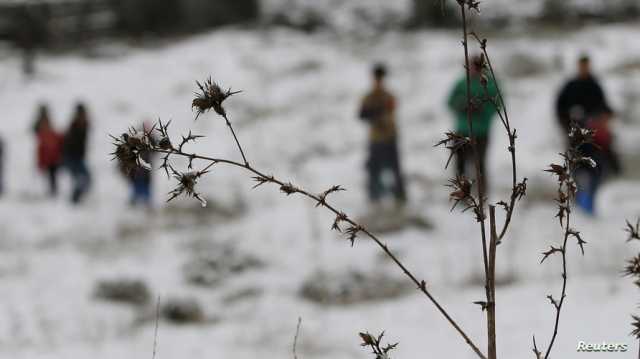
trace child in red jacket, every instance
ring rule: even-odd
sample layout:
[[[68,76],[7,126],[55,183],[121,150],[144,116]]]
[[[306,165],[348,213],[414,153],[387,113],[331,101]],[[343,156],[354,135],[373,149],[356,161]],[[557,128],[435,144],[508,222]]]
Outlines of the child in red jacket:
[[[51,196],[57,196],[57,172],[62,160],[62,151],[63,137],[54,130],[51,125],[47,107],[41,105],[35,127],[35,131],[37,139],[37,160],[38,168],[48,176],[49,188],[49,192]]]

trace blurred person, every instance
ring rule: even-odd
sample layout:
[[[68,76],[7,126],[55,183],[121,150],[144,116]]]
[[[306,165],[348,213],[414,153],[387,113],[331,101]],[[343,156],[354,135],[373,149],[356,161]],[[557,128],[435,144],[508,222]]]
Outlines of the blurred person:
[[[72,194],[71,199],[72,203],[76,204],[80,202],[88,190],[91,184],[91,176],[88,168],[86,162],[87,142],[89,126],[89,121],[86,106],[82,103],[77,103],[69,128],[64,136],[63,155],[65,167],[69,170],[72,180]]]
[[[588,214],[595,214],[595,198],[602,182],[611,174],[617,174],[621,172],[620,162],[614,148],[614,138],[610,130],[610,123],[614,113],[609,105],[604,92],[597,78],[592,74],[590,57],[583,55],[578,59],[577,68],[577,75],[563,86],[556,101],[556,109],[557,121],[563,130],[567,140],[572,121],[582,128],[595,130],[593,144],[582,145],[579,149],[584,156],[591,157],[595,163],[595,167],[586,164],[577,169],[575,175],[578,186],[578,191],[576,199],[577,204]]]
[[[62,161],[62,153],[63,137],[52,128],[48,107],[45,105],[40,105],[34,126],[34,131],[37,138],[37,164],[39,169],[47,175],[49,188],[49,193],[52,197],[56,196],[58,191],[57,180],[58,170]]]
[[[564,85],[559,94],[556,103],[556,114],[559,125],[565,130],[566,134],[569,134],[571,120],[576,121],[578,125],[585,126],[588,119],[604,112],[610,112],[610,108],[603,90],[597,78],[592,74],[591,65],[591,61],[588,56],[584,55],[578,59],[576,76],[570,80]]]
[[[139,166],[125,174],[130,182],[131,190],[130,204],[133,206],[141,204],[149,208],[151,207],[152,191],[152,173],[151,169],[153,165],[153,155],[152,151],[147,151],[140,154],[140,157],[150,168]],[[152,143],[154,143],[155,139],[152,132],[152,127],[148,121],[145,121],[142,126],[145,133],[152,133],[149,137]]]
[[[464,148],[457,152],[456,161],[456,174],[468,176],[467,167],[474,164],[477,155],[481,170],[484,175],[482,183],[484,193],[488,186],[487,181],[488,176],[486,170],[487,154],[490,143],[490,132],[492,123],[497,111],[494,105],[485,101],[473,101],[477,103],[471,108],[471,119],[473,126],[473,135],[475,136],[477,153],[474,153],[471,147]],[[455,119],[455,132],[459,135],[467,137],[471,136],[468,119],[467,106],[467,79],[466,74],[457,80],[449,95],[447,104]],[[497,96],[497,87],[491,76],[487,76],[487,84],[483,85],[481,79],[484,65],[482,56],[473,56],[470,62],[469,74],[470,78],[470,92],[472,100],[489,97],[493,98]]]
[[[359,114],[360,118],[370,126],[369,137],[369,152],[366,166],[368,177],[368,196],[373,203],[377,203],[387,191],[394,195],[397,205],[401,206],[405,204],[407,200],[406,189],[399,156],[398,143],[398,135],[395,116],[396,104],[396,99],[388,90],[385,85],[385,79],[388,71],[384,64],[376,64],[372,69],[373,87],[362,101]],[[384,184],[383,175],[387,170],[393,174],[393,185],[389,188]]]

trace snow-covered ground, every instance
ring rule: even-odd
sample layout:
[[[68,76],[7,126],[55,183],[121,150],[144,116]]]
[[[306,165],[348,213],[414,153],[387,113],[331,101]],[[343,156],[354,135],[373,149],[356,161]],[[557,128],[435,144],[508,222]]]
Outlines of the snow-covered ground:
[[[369,65],[376,60],[386,60],[391,66],[390,87],[398,94],[401,140],[413,211],[432,222],[432,230],[410,227],[381,236],[416,274],[427,281],[435,294],[477,342],[484,342],[483,313],[471,302],[482,299],[478,229],[470,214],[450,213],[445,184],[450,173],[443,169],[447,154],[433,146],[452,122],[443,104],[451,83],[462,73],[458,32],[389,33],[375,40],[351,40],[326,34],[308,36],[283,30],[243,31],[229,29],[195,37],[175,45],[158,48],[134,49],[112,45],[100,52],[112,56],[87,59],[72,55],[40,57],[38,78],[27,83],[21,78],[18,54],[5,54],[0,74],[0,133],[7,145],[6,171],[7,191],[0,204],[0,358],[138,358],[152,355],[154,339],[153,303],[145,311],[97,300],[93,290],[100,279],[141,278],[163,302],[174,297],[195,297],[212,320],[198,325],[159,324],[157,358],[289,357],[298,317],[303,317],[297,355],[302,358],[365,358],[368,354],[358,346],[358,331],[387,331],[389,340],[401,342],[394,357],[474,358],[472,353],[429,303],[417,293],[361,304],[325,306],[301,298],[300,290],[314,273],[323,272],[338,278],[350,271],[402,279],[401,273],[364,239],[353,246],[328,230],[333,218],[300,198],[283,198],[276,188],[251,189],[251,179],[239,170],[218,168],[199,185],[211,203],[205,210],[191,200],[163,203],[173,184],[157,173],[154,213],[127,207],[128,189],[109,157],[112,148],[108,134],[117,134],[146,119],[171,119],[175,136],[190,130],[209,136],[191,149],[224,157],[238,157],[223,121],[210,114],[194,122],[190,104],[195,82],[208,76],[244,92],[230,100],[227,108],[253,165],[317,192],[339,183],[349,190],[334,197],[336,205],[357,216],[366,214],[363,166],[366,130],[354,117],[361,94],[367,90]],[[640,43],[628,40],[640,35],[637,26],[607,26],[575,33],[522,37],[491,37],[490,48],[506,91],[513,124],[518,130],[519,173],[529,178],[530,196],[520,206],[508,239],[499,248],[498,326],[500,355],[505,358],[531,358],[531,337],[547,343],[554,313],[545,296],[560,291],[559,261],[552,259],[540,266],[540,252],[561,239],[552,198],[555,182],[541,170],[556,159],[562,143],[552,117],[553,95],[570,72],[576,55],[588,50],[616,108],[637,114],[627,100],[640,85]],[[631,174],[603,188],[597,219],[576,214],[575,226],[589,243],[583,258],[576,247],[570,250],[568,298],[554,357],[576,358],[577,341],[634,343],[628,335],[638,292],[619,274],[625,259],[639,249],[624,243],[623,220],[640,215],[640,193],[636,166],[640,129],[632,117],[618,122],[616,131]],[[92,118],[90,161],[95,185],[87,203],[72,209],[63,197],[52,201],[44,196],[44,184],[34,166],[31,124],[37,103],[49,102],[57,128],[65,128],[75,101],[87,101]],[[194,257],[229,247],[262,263],[261,268],[229,275],[218,285],[208,289],[187,283],[184,268]],[[506,138],[496,125],[490,155],[492,200],[507,194],[510,172]]]

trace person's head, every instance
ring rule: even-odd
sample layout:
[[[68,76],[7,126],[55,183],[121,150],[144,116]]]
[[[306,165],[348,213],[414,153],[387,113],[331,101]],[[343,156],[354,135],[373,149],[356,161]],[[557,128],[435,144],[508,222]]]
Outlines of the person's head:
[[[46,104],[40,104],[38,107],[36,120],[34,128],[34,131],[37,132],[41,131],[42,129],[46,129],[50,128],[50,119],[48,107]]]
[[[145,133],[149,133],[152,132],[154,126],[152,121],[149,119],[145,119],[142,123],[142,129]]]
[[[48,107],[47,105],[43,103],[38,106],[37,115],[38,119],[49,118],[49,112]]]
[[[74,114],[72,122],[72,126],[77,127],[86,127],[88,123],[87,109],[86,108],[85,104],[79,101],[76,105]]]
[[[588,55],[582,55],[578,60],[578,76],[581,78],[587,78],[591,76],[591,61]]]
[[[372,70],[372,74],[374,81],[375,86],[379,87],[380,85],[381,87],[387,75],[388,71],[386,65],[382,63],[378,63],[373,66]]]

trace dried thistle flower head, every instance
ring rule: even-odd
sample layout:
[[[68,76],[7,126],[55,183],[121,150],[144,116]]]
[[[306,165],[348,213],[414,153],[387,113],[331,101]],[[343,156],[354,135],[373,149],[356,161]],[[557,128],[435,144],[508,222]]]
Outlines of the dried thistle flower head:
[[[123,170],[127,173],[129,173],[133,170],[140,167],[151,170],[151,166],[142,157],[143,154],[152,150],[152,143],[148,132],[138,131],[132,128],[129,132],[123,134],[118,137],[111,136],[113,140],[113,145],[116,147],[114,152],[111,153],[113,160],[117,160]]]
[[[360,332],[359,335],[362,341],[361,346],[364,347],[368,347],[372,350],[372,354],[374,354],[376,359],[389,359],[389,352],[397,348],[398,343],[383,345],[382,342],[385,333],[383,332],[376,337],[368,333],[364,333]]]
[[[640,255],[637,256],[627,261],[627,265],[624,270],[623,273],[625,276],[629,276],[633,277],[640,278]]]
[[[233,92],[229,89],[225,91],[209,77],[204,83],[196,82],[201,92],[195,94],[196,96],[192,103],[192,107],[196,109],[197,112],[196,119],[202,114],[212,109],[218,114],[226,119],[226,112],[223,106],[224,101],[231,96],[240,92],[241,91]]]
[[[184,194],[188,197],[196,198],[200,202],[203,207],[206,207],[207,203],[205,199],[196,191],[196,186],[198,181],[201,176],[207,173],[206,171],[193,171],[184,173],[180,173],[176,171],[171,168],[174,173],[174,177],[178,182],[178,186],[169,192],[170,198],[166,201],[170,201],[183,194]]]
[[[473,182],[462,175],[459,175],[449,180],[449,184],[446,186],[451,188],[450,199],[454,201],[454,204],[451,209],[453,211],[458,204],[462,203],[467,206],[467,207],[462,210],[465,211],[475,206],[473,197],[472,196],[472,188]]]
[[[640,317],[638,316],[633,315],[632,317],[633,321],[632,323],[633,329],[631,333],[631,335],[640,340]]]
[[[171,121],[164,123],[160,120],[158,120],[156,131],[160,134],[160,138],[157,142],[157,147],[162,150],[173,150],[174,148],[172,143],[168,132],[168,128],[171,123]]]
[[[594,135],[595,135],[595,131],[591,129],[583,128],[573,120],[570,125],[569,139],[570,141],[570,147],[577,148],[584,144],[592,144]]]
[[[445,170],[449,165],[454,155],[465,149],[471,143],[470,138],[458,134],[454,132],[445,132],[445,138],[436,143],[433,147],[443,146],[447,149],[450,150],[450,154],[446,163]]]
[[[625,230],[628,234],[629,235],[627,241],[628,242],[634,240],[640,240],[640,218],[639,218],[634,227],[627,219],[626,223],[627,227]]]

